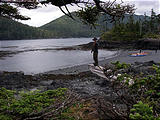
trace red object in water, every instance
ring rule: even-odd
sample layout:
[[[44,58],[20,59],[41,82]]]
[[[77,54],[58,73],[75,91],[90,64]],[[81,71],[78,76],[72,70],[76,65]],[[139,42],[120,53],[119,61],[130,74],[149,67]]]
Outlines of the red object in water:
[[[149,54],[146,52],[142,52],[140,53],[132,53],[128,56],[134,57],[145,56]]]

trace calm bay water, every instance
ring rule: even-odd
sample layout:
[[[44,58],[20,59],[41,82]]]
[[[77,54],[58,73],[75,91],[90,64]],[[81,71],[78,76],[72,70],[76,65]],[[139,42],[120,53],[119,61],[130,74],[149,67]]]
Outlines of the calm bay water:
[[[93,63],[92,56],[92,55],[90,51],[75,50],[66,50],[68,51],[62,50],[53,50],[56,48],[61,48],[76,45],[84,44],[90,42],[91,42],[91,38],[70,38],[66,39],[52,39],[26,40],[6,41],[0,41],[0,51],[24,51],[9,57],[5,57],[4,59],[0,59],[0,71],[22,71],[26,74],[33,74],[45,72],[53,70],[55,70],[67,67],[89,63]],[[111,57],[117,52],[104,50],[99,50],[99,59],[102,60]]]

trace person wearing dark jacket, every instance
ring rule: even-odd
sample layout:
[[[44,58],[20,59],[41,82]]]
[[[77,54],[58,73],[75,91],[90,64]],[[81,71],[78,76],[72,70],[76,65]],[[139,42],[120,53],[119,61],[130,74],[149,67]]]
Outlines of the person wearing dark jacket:
[[[95,36],[92,40],[94,41],[93,46],[91,52],[92,53],[93,51],[93,54],[94,66],[98,66],[98,49],[97,38]]]

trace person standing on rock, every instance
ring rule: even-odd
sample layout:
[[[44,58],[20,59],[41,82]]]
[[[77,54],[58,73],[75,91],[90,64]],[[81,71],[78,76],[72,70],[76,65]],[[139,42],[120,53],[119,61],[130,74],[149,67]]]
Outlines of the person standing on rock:
[[[94,66],[98,66],[98,49],[97,38],[95,36],[92,40],[94,41],[93,46],[91,52],[92,53],[93,51],[93,54]]]

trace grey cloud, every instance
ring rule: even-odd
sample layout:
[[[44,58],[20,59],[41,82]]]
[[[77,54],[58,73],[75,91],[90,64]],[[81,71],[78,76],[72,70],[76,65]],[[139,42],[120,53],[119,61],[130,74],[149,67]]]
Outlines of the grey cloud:
[[[59,8],[52,5],[46,5],[48,6],[42,5],[38,5],[41,7],[37,9],[35,9],[39,12],[44,13],[48,12],[52,12],[55,11],[53,12],[59,11]]]
[[[137,9],[136,8],[136,13],[140,14],[144,14],[146,11],[147,15],[151,15],[150,14],[152,7],[156,13],[159,14],[160,14],[159,11],[160,13],[160,7],[159,9],[160,5],[160,1],[158,0],[134,0],[136,1],[131,0],[133,1],[128,1],[128,3],[133,4],[135,4],[135,6]]]
[[[46,6],[41,6],[43,7],[35,10],[21,10],[22,14],[26,15],[31,17],[31,20],[30,21],[26,21],[25,23],[33,26],[39,26],[46,23],[51,21],[55,19],[56,18],[57,18],[64,14],[61,12],[59,8],[52,5],[48,5],[45,7]],[[146,11],[147,15],[150,15],[150,12],[152,8],[153,8],[156,13],[160,14],[160,9],[159,11],[160,4],[160,0],[122,0],[126,3],[133,4],[135,4],[136,9],[137,7],[136,14],[140,14],[143,15]],[[70,12],[74,11],[78,9],[77,6],[71,6],[69,5],[67,6]],[[105,1],[110,1],[108,0],[102,0]],[[65,12],[65,8],[63,8],[64,10]]]

